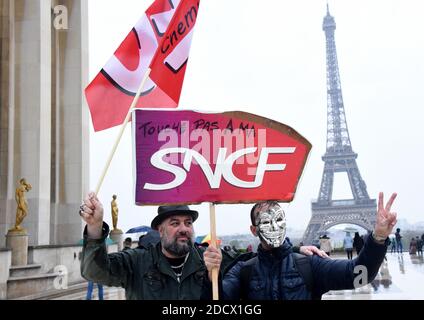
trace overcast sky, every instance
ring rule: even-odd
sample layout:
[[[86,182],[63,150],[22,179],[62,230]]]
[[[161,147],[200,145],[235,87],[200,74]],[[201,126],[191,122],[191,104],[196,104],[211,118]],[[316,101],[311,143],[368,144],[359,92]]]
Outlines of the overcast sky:
[[[180,108],[210,111],[241,110],[268,117],[291,126],[311,142],[313,147],[294,200],[291,204],[284,204],[289,227],[304,229],[311,218],[310,200],[317,198],[324,164],[320,157],[325,153],[326,133],[326,84],[325,39],[322,23],[326,10],[326,0],[230,0],[202,0],[180,102]],[[400,218],[405,218],[411,223],[424,220],[421,202],[424,191],[423,149],[424,67],[424,2],[420,0],[329,0],[330,12],[335,18],[337,28],[335,33],[343,96],[350,137],[354,151],[358,153],[357,163],[371,198],[376,198],[379,191],[384,191],[387,200],[392,192],[399,192],[393,208]],[[90,32],[90,80],[97,74],[150,4],[152,0],[90,0],[89,24]],[[120,210],[118,226],[125,231],[134,226],[149,224],[156,213],[156,207],[138,207],[133,205],[131,128],[128,126],[100,193],[105,209],[105,220],[110,223],[110,202],[115,192]],[[248,233],[250,205],[218,205],[216,212],[218,234]],[[116,128],[91,134],[91,190],[95,187],[118,131]],[[209,206],[195,206],[201,214],[194,227],[198,236],[209,232]],[[347,176],[337,176],[335,182],[335,199],[351,198]]]

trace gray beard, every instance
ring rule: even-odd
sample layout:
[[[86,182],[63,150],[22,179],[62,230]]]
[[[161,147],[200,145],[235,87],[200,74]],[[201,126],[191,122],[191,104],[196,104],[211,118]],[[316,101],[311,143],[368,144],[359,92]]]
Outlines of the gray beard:
[[[190,247],[194,245],[193,244],[192,239],[189,239],[187,243],[181,244],[178,243],[176,239],[174,241],[168,242],[163,238],[161,241],[162,247],[167,251],[175,256],[179,257],[183,257],[184,256],[190,251]]]

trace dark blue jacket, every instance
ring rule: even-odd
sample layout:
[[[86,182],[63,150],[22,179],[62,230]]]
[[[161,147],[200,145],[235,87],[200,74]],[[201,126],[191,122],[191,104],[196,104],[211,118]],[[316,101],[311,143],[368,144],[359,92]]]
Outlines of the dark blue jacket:
[[[372,236],[369,236],[359,256],[353,260],[331,259],[324,259],[315,255],[309,257],[311,265],[313,280],[312,292],[307,289],[304,280],[296,269],[291,246],[286,242],[279,248],[268,251],[263,250],[260,245],[258,249],[258,259],[252,270],[250,277],[249,291],[247,296],[249,300],[306,300],[312,298],[312,294],[319,297],[330,290],[354,289],[354,280],[358,275],[363,276],[362,271],[354,273],[355,266],[362,265],[366,267],[368,273],[367,284],[375,278],[386,253],[387,243],[383,244],[376,243]],[[225,275],[222,285],[224,299],[239,300],[241,296],[240,290],[242,286],[240,282],[240,271],[247,262],[242,261],[238,263]]]

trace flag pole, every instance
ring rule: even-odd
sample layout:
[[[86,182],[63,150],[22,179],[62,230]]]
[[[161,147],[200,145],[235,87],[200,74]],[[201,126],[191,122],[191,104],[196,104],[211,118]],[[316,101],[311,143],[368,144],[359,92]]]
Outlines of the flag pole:
[[[210,210],[210,228],[211,240],[210,245],[215,248],[216,248],[220,249],[217,247],[216,234],[216,227],[215,210],[215,206],[214,202],[209,204]],[[218,300],[219,298],[218,285],[218,275],[219,269],[217,268],[213,268],[212,271],[212,286],[213,300]]]
[[[151,68],[148,68],[145,73],[138,90],[129,109],[126,117],[123,124],[121,126],[120,132],[119,132],[116,140],[113,146],[108,159],[104,168],[101,176],[96,187],[95,192],[98,195],[99,192],[107,172],[109,168],[114,155],[123,135],[125,129],[130,119],[132,111],[135,107],[141,94],[143,88],[151,72]]]

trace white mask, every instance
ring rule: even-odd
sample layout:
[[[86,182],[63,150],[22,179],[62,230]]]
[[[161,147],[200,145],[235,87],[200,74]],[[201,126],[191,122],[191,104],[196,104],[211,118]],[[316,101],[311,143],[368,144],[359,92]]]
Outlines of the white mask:
[[[264,241],[270,246],[274,248],[280,247],[283,243],[285,239],[286,233],[286,223],[285,214],[281,207],[275,206],[265,211],[260,213],[257,219],[257,231],[260,238]]]

